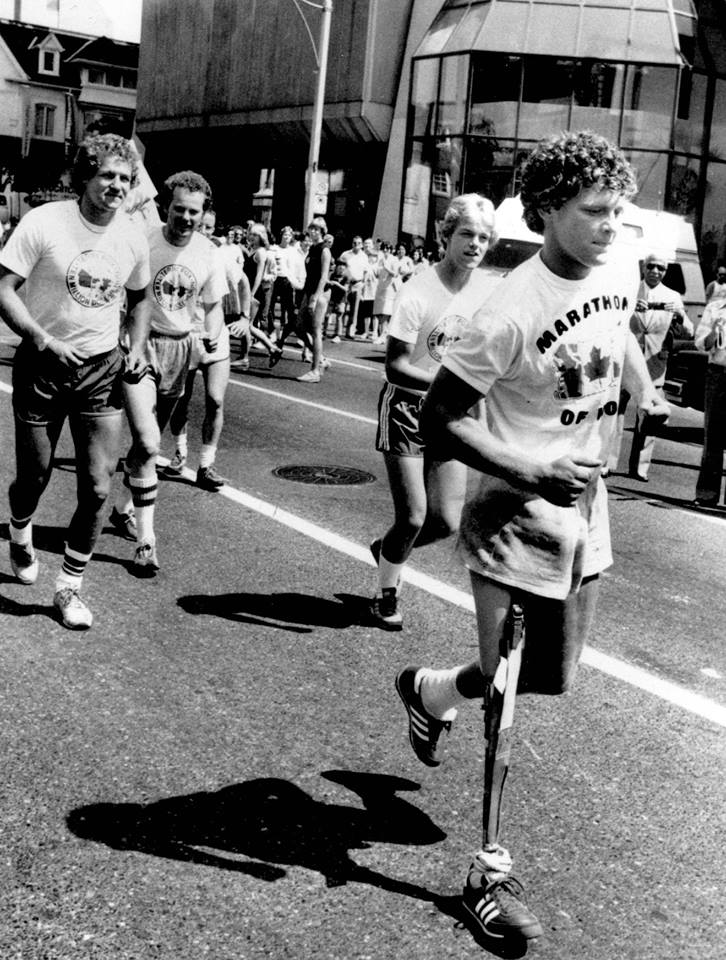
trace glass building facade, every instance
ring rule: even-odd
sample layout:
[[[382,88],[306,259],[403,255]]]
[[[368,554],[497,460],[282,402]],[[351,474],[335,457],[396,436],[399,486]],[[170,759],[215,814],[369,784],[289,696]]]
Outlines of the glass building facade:
[[[407,239],[431,240],[450,198],[461,192],[477,191],[498,202],[517,193],[522,163],[535,141],[563,130],[591,129],[620,145],[638,172],[639,205],[681,214],[693,223],[700,242],[703,269],[708,275],[726,254],[726,40],[723,10],[715,0],[586,0],[448,0],[417,50],[412,67],[406,142],[407,152],[400,227]]]

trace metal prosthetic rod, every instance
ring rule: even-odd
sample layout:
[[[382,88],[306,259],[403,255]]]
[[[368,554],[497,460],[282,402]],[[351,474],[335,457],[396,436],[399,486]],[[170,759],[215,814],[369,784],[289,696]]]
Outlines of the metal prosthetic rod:
[[[517,603],[513,603],[506,621],[501,641],[500,660],[494,677],[485,694],[484,701],[486,746],[484,772],[483,817],[483,841],[484,849],[498,844],[503,789],[510,761],[513,720],[517,689],[525,638],[523,608]]]

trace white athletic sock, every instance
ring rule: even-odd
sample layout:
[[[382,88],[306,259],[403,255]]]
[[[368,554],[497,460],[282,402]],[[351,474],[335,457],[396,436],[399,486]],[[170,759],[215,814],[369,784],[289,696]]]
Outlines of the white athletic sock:
[[[186,457],[188,453],[188,442],[186,429],[185,431],[178,435],[172,435],[175,445],[175,449],[182,457]]]
[[[468,882],[473,888],[482,887],[482,878],[486,884],[503,879],[510,873],[513,862],[508,850],[497,844],[493,844],[475,854],[469,873]]]
[[[387,560],[381,553],[379,559],[378,570],[380,593],[385,589],[393,588],[400,590],[401,575],[405,565],[404,563],[393,563]]]
[[[215,462],[217,447],[213,444],[203,444],[200,451],[199,464],[200,468],[205,468],[211,466]]]
[[[461,665],[450,669],[435,670],[426,668],[421,671],[419,683],[419,690],[423,705],[427,711],[440,720],[448,721],[453,720],[456,715],[456,706],[467,699],[456,688],[456,678],[463,668]]]
[[[29,520],[25,521],[21,520],[19,521],[11,517],[9,525],[10,538],[12,543],[28,546],[32,545],[32,522]],[[16,522],[22,524],[21,526],[16,526]]]
[[[58,591],[69,587],[73,589],[80,590],[82,585],[82,576],[75,576],[70,574],[63,570],[61,570],[58,575],[55,582],[55,591],[58,592]]]
[[[134,509],[137,528],[137,543],[155,543],[154,522],[154,514],[158,485],[156,473],[150,478],[130,478]]]

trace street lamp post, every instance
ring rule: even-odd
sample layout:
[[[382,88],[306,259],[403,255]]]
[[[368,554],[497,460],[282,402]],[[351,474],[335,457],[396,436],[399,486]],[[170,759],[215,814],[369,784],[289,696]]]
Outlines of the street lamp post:
[[[293,0],[304,22],[313,47],[317,68],[317,77],[311,128],[308,162],[305,181],[305,198],[303,228],[309,224],[313,216],[316,176],[318,168],[326,80],[330,27],[333,5],[332,0],[324,0],[320,3],[314,3],[309,0]],[[305,18],[299,6],[300,1],[321,11],[320,33],[317,48]]]

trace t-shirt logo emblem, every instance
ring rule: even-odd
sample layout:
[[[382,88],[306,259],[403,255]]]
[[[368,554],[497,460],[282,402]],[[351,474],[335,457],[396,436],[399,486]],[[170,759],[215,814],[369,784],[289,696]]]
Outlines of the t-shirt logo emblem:
[[[97,308],[106,306],[117,300],[120,296],[122,285],[118,265],[112,257],[102,251],[94,250],[85,250],[72,261],[67,270],[66,277],[67,288],[73,299],[84,307]]]
[[[452,315],[444,318],[432,329],[427,338],[427,347],[429,354],[436,362],[440,362],[450,345],[462,337],[466,323],[465,317],[457,315]]]
[[[161,268],[155,276],[153,284],[153,292],[157,301],[164,310],[173,311],[181,310],[196,294],[197,287],[195,275],[185,266],[180,264],[170,264]]]

